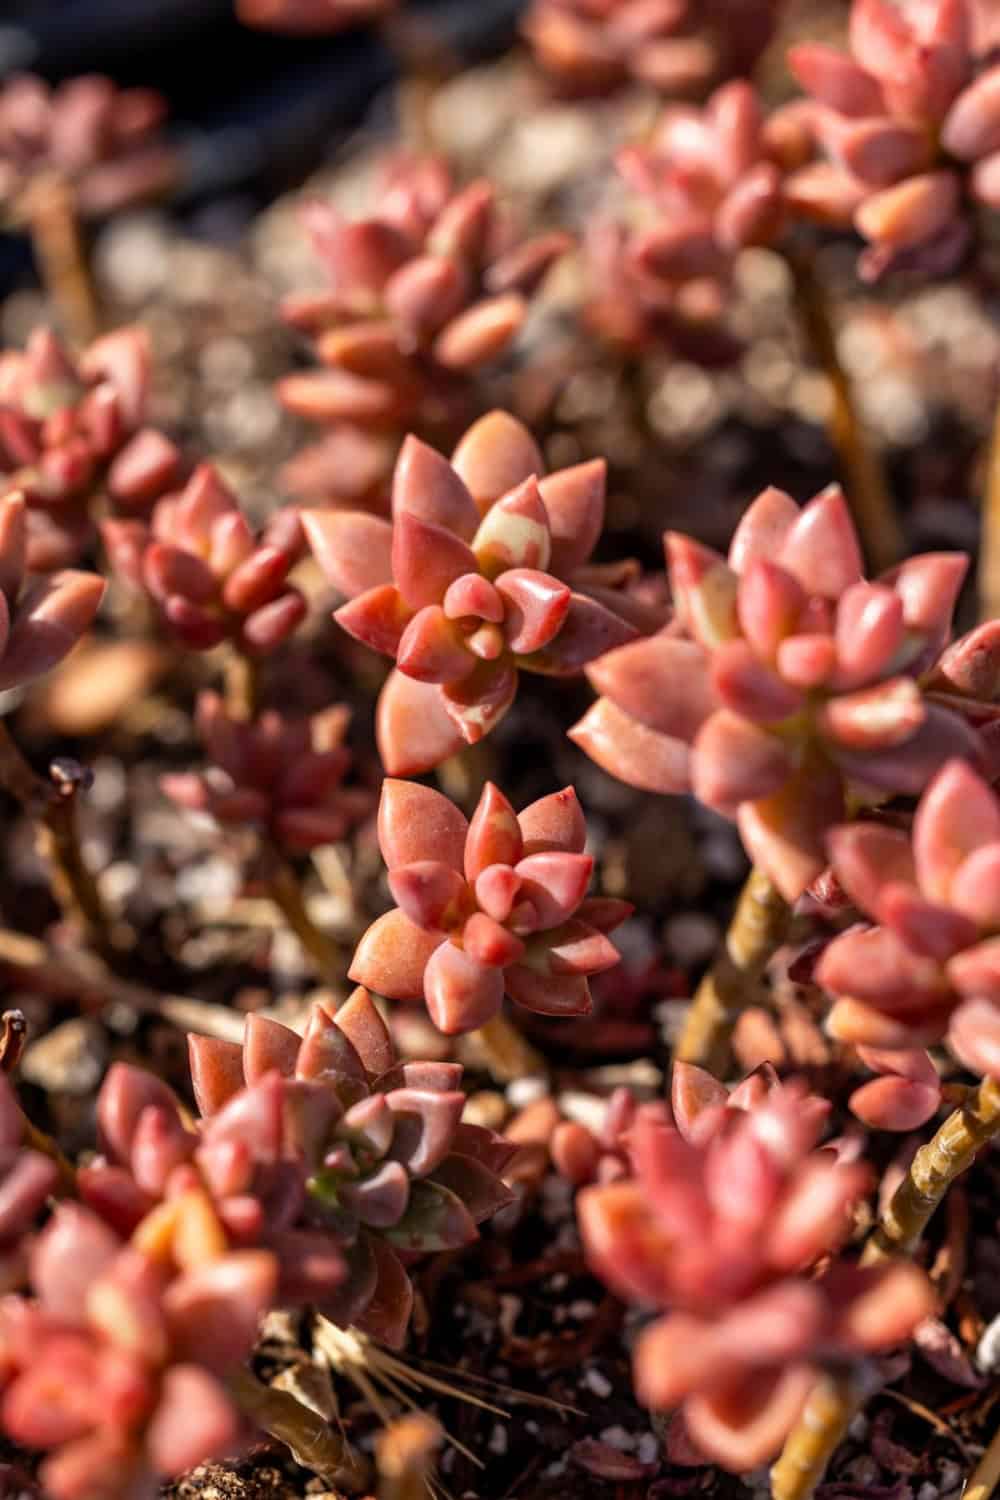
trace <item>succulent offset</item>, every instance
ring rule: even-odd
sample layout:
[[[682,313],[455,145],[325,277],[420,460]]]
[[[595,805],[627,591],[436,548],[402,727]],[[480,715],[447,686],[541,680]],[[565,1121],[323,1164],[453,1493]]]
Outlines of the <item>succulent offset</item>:
[[[542,798],[517,814],[497,787],[488,782],[471,822],[443,795],[418,784],[389,779],[384,783],[379,815],[379,840],[397,906],[374,923],[358,945],[349,973],[355,981],[392,998],[425,1001],[434,1024],[448,1035],[481,1027],[499,1012],[505,993],[528,1009],[544,1015],[580,1016],[591,1009],[587,977],[617,964],[618,954],[606,935],[632,911],[623,901],[586,897],[594,860],[583,852],[587,830],[573,788]]]

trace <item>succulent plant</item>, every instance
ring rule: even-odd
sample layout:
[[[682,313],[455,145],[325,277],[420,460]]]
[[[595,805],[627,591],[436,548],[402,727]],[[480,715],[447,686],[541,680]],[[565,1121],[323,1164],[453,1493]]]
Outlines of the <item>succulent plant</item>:
[[[576,1204],[590,1263],[620,1296],[668,1310],[640,1335],[633,1358],[638,1398],[653,1409],[680,1408],[686,1433],[704,1456],[736,1472],[749,1470],[775,1453],[798,1415],[819,1367],[854,1362],[906,1339],[935,1303],[924,1273],[905,1263],[863,1269],[834,1257],[850,1230],[854,1208],[870,1187],[870,1169],[818,1145],[830,1107],[797,1082],[780,1084],[766,1068],[751,1075],[732,1093],[703,1070],[675,1063],[672,1091],[673,1125],[647,1115],[637,1120],[628,1140],[634,1176],[581,1191]]]
[[[533,0],[522,27],[539,65],[563,86],[576,93],[606,93],[632,78],[670,95],[700,92],[721,78],[749,73],[772,36],[778,7],[776,0],[647,0]]]
[[[349,972],[352,979],[394,999],[424,1000],[435,1026],[448,1035],[481,1027],[499,1012],[505,993],[530,1010],[547,1016],[587,1014],[591,1006],[587,977],[617,964],[618,954],[606,935],[632,911],[626,902],[585,897],[594,862],[584,851],[586,828],[573,788],[540,799],[517,814],[492,782],[486,786],[471,822],[444,796],[419,784],[389,779],[383,785],[379,816],[379,840],[397,906],[377,920],[361,939]]]
[[[93,537],[92,504],[96,497],[107,499],[116,510],[142,509],[164,491],[177,474],[181,457],[172,443],[160,432],[143,426],[150,376],[148,338],[140,327],[123,328],[95,340],[76,360],[50,329],[41,326],[30,335],[24,351],[6,350],[0,355],[0,483],[23,493],[29,504],[29,565],[40,572],[72,563]]]
[[[236,13],[239,20],[248,26],[289,34],[319,35],[336,32],[382,19],[396,9],[401,0],[237,0]]]
[[[640,1118],[670,1124],[670,1115],[664,1101],[640,1101],[628,1087],[618,1087],[607,1100],[599,1130],[595,1131],[575,1118],[562,1118],[555,1124],[548,1144],[553,1166],[562,1177],[577,1187],[592,1183],[609,1183],[628,1177],[630,1168],[628,1150],[631,1134]]]
[[[78,208],[87,216],[104,216],[140,198],[161,193],[173,184],[179,167],[176,153],[162,141],[159,134],[166,111],[166,101],[152,89],[119,87],[109,78],[93,74],[71,79],[53,88],[33,74],[10,76],[0,91],[0,210],[17,220],[23,212],[23,198],[33,181],[45,174],[55,174],[71,183]]]
[[[315,1303],[334,1323],[356,1326],[387,1343],[401,1344],[409,1322],[413,1293],[404,1267],[422,1254],[464,1246],[476,1238],[478,1224],[509,1200],[499,1174],[516,1149],[491,1132],[462,1122],[461,1068],[445,1063],[398,1063],[386,1028],[368,994],[359,988],[334,1014],[316,1002],[303,1036],[262,1015],[248,1018],[243,1046],[203,1036],[190,1036],[191,1075],[202,1119],[196,1131],[188,1128],[171,1092],[153,1076],[118,1063],[102,1088],[98,1112],[106,1158],[80,1171],[80,1196],[121,1232],[169,1213],[182,1190],[200,1194],[237,1250],[273,1252],[278,1268],[273,1304]]]
[[[926,790],[916,811],[911,835],[897,827],[865,821],[833,829],[828,839],[836,878],[857,906],[879,925],[852,929],[833,940],[823,953],[816,968],[816,980],[838,998],[828,1021],[835,1036],[888,1052],[927,1045],[945,1036],[961,1060],[977,1073],[1000,1077],[1000,991],[996,979],[1000,924],[1000,804],[994,791],[965,762],[953,761],[942,768]]]
[[[0,690],[22,686],[52,669],[70,653],[93,623],[106,589],[106,582],[95,574],[68,569],[31,580],[25,574],[29,544],[29,512],[23,495],[14,492],[0,498]]]
[[[628,617],[652,624],[617,583],[630,579],[629,569],[587,569],[586,562],[604,523],[604,461],[593,461],[540,478],[543,461],[527,429],[505,413],[495,412],[477,422],[464,436],[450,462],[414,437],[407,439],[394,472],[392,522],[360,512],[309,509],[301,513],[304,529],[325,576],[350,600],[334,614],[341,627],[397,662],[380,699],[377,730],[382,761],[390,774],[416,774],[437,765],[465,743],[476,743],[494,728],[514,700],[520,670],[570,676],[605,651],[636,637],[640,629]]]
[[[56,1188],[59,1175],[58,1167],[52,1158],[24,1145],[25,1123],[12,1088],[6,1077],[0,1073],[0,1292],[4,1295],[23,1286],[27,1275],[27,1255],[30,1233],[46,1201]]]
[[[377,216],[350,222],[326,202],[309,202],[302,213],[305,225],[330,278],[330,291],[292,296],[282,306],[286,320],[312,337],[323,370],[291,373],[278,384],[278,396],[289,409],[307,419],[333,425],[325,441],[307,450],[285,471],[291,483],[311,494],[328,478],[331,498],[347,494],[357,501],[386,476],[387,434],[396,436],[387,456],[390,466],[401,434],[416,423],[424,431],[450,430],[468,409],[470,375],[504,356],[524,324],[532,296],[572,241],[558,231],[520,240],[498,209],[495,187],[484,179],[457,189],[447,164],[440,158],[402,155],[390,158],[380,178]]]
[[[309,719],[292,719],[270,710],[251,723],[232,718],[216,693],[201,693],[197,703],[196,724],[211,763],[205,771],[168,774],[161,779],[162,789],[179,805],[195,812],[207,812],[222,826],[242,828],[248,825],[266,830],[277,847],[300,852],[340,840],[352,826],[374,808],[374,797],[368,789],[342,785],[351,763],[350,752],[342,742],[348,726],[349,710],[339,704]]]
[[[804,42],[790,49],[789,66],[815,103],[812,128],[830,157],[826,164],[805,167],[787,183],[789,199],[798,214],[854,226],[869,243],[859,267],[869,281],[899,266],[941,276],[954,269],[970,246],[977,206],[1000,207],[1000,66],[979,66],[974,47],[972,8],[963,0],[933,0],[932,4],[902,6],[887,0],[852,0],[848,54],[817,42]]]
[[[0,1426],[13,1441],[46,1452],[40,1474],[49,1500],[117,1500],[155,1493],[155,1478],[178,1475],[198,1463],[238,1448],[243,1435],[240,1416],[230,1399],[223,1380],[251,1351],[260,1317],[272,1305],[277,1277],[275,1257],[262,1250],[231,1250],[205,1195],[189,1191],[157,1209],[124,1241],[89,1209],[71,1202],[58,1206],[30,1253],[30,1296],[9,1296],[0,1303]]]
[[[789,901],[798,897],[826,866],[825,835],[845,814],[847,790],[875,801],[897,794],[916,795],[950,756],[988,763],[989,740],[976,730],[996,719],[996,708],[966,701],[967,689],[986,686],[978,635],[955,643],[943,658],[954,604],[969,560],[962,554],[942,553],[913,556],[877,582],[864,582],[860,547],[843,494],[835,485],[800,508],[781,490],[767,489],[748,508],[733,538],[727,560],[686,536],[668,533],[665,548],[677,617],[663,632],[601,656],[587,671],[601,697],[569,734],[606,771],[633,785],[660,792],[692,791],[705,805],[737,819],[744,845]]]
[[[288,573],[296,561],[296,529],[280,511],[262,535],[255,535],[237,500],[211,464],[197,466],[183,490],[158,500],[149,521],[113,519],[103,523],[102,532],[112,565],[126,583],[151,595],[167,625],[186,645],[202,651],[230,639],[249,655],[263,655],[278,648],[302,622],[308,608],[300,591],[288,583]]]

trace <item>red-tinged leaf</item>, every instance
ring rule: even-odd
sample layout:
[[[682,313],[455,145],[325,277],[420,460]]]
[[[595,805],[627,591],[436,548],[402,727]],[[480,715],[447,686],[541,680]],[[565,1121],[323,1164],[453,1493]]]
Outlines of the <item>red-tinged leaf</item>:
[[[502,573],[496,580],[496,589],[506,603],[504,631],[509,649],[519,655],[534,652],[548,645],[563,626],[572,596],[570,588],[548,574],[529,568],[515,568]]]
[[[411,435],[404,442],[398,458],[393,479],[392,504],[394,517],[407,512],[466,541],[471,541],[479,524],[479,513],[459,471],[435,450]]]
[[[733,1473],[746,1473],[776,1455],[799,1416],[815,1380],[815,1373],[808,1366],[794,1365],[778,1373],[755,1371],[752,1376],[713,1393],[692,1395],[684,1406],[685,1422],[694,1443],[712,1460]]]
[[[412,1313],[413,1299],[413,1288],[400,1260],[378,1235],[366,1236],[375,1265],[376,1285],[362,1312],[352,1322],[371,1337],[393,1349],[402,1348]]]
[[[950,635],[953,612],[969,566],[969,556],[964,553],[925,553],[906,559],[883,580],[890,584],[903,601],[904,621],[907,629],[924,633],[929,639],[930,649],[935,652],[943,647]]]
[[[519,664],[528,670],[547,675],[573,675],[603,655],[636,640],[639,632],[622,617],[586,595],[574,592],[571,596],[563,624],[549,645],[519,659]]]
[[[852,585],[861,580],[863,569],[860,547],[846,500],[839,486],[833,485],[810,501],[803,509],[786,535],[778,557],[780,564],[795,576],[807,593],[836,600]]]
[[[468,295],[468,281],[461,266],[454,260],[445,256],[427,255],[414,258],[395,272],[386,285],[384,293],[385,305],[396,321],[405,331],[418,340],[425,340],[431,337],[445,324],[459,313]]]
[[[788,48],[786,60],[792,75],[808,94],[840,115],[850,118],[860,118],[882,114],[884,107],[881,91],[876,80],[844,52],[822,43],[807,41]]]
[[[817,982],[834,995],[850,997],[868,1003],[893,1017],[938,1006],[947,998],[947,981],[939,965],[934,961],[912,953],[897,935],[884,928],[850,930],[834,939],[821,956],[816,971]]]
[[[768,561],[777,558],[788,533],[800,514],[799,508],[791,497],[773,486],[762,491],[745,511],[734,533],[728,556],[728,567],[738,574],[745,574],[752,563],[758,559]]]
[[[268,604],[282,592],[290,563],[289,555],[281,548],[260,545],[248,559],[235,569],[223,586],[222,599],[226,607],[238,613],[248,614]]]
[[[465,1097],[460,1091],[421,1090],[413,1087],[404,1087],[388,1091],[383,1097],[395,1118],[395,1128],[389,1154],[392,1160],[403,1165],[410,1177],[422,1177],[433,1171],[448,1153],[464,1107]]]
[[[960,200],[960,184],[956,175],[948,170],[908,178],[903,182],[871,195],[859,206],[854,216],[855,227],[867,240],[899,250],[911,249],[932,239],[950,224],[957,214]]]
[[[661,1306],[671,1290],[665,1269],[669,1262],[670,1240],[659,1228],[651,1213],[649,1200],[642,1185],[636,1179],[583,1189],[577,1199],[577,1216],[588,1262],[621,1297]]]
[[[1000,66],[995,66],[985,71],[960,93],[944,121],[941,133],[941,144],[950,155],[961,161],[973,162],[1000,149]]]
[[[991,789],[963,760],[952,760],[939,771],[921,799],[913,824],[913,850],[921,887],[929,897],[945,902],[949,900],[952,880],[964,860],[976,850],[1000,841],[1000,804]]]
[[[237,1443],[240,1430],[240,1418],[223,1385],[196,1363],[172,1366],[165,1374],[161,1399],[146,1432],[146,1442],[151,1464],[158,1473],[172,1478],[213,1458],[220,1457]]]
[[[463,1122],[456,1129],[452,1150],[465,1158],[471,1158],[487,1168],[492,1174],[500,1175],[518,1153],[519,1145],[487,1128]]]
[[[789,684],[757,657],[746,641],[730,641],[720,646],[713,655],[710,668],[712,688],[719,702],[736,714],[763,724],[778,723],[796,713],[806,703],[802,692]]]
[[[303,509],[300,513],[301,524],[317,562],[330,583],[349,598],[390,583],[392,579],[392,526],[384,519],[363,512]]]
[[[368,992],[360,985],[336,1011],[336,1025],[351,1043],[360,1058],[367,1073],[374,1077],[382,1074],[395,1064],[395,1051],[388,1028]]]
[[[593,1007],[587,977],[579,974],[551,975],[541,974],[523,964],[515,964],[504,972],[503,981],[506,991],[516,1003],[537,1014],[562,1017],[588,1015]]]
[[[294,1075],[301,1042],[299,1034],[271,1018],[252,1013],[248,1016],[245,1026],[243,1049],[244,1072],[247,1083],[252,1084],[269,1072],[276,1071],[286,1077]]]
[[[741,575],[737,597],[737,609],[743,633],[757,655],[767,660],[774,660],[781,642],[794,632],[807,602],[807,595],[798,580],[786,569],[767,559],[758,557],[750,560]]]
[[[593,856],[556,851],[531,855],[519,861],[514,869],[521,880],[520,898],[529,901],[535,915],[530,930],[546,930],[564,922],[575,913],[584,897],[593,869]]]
[[[357,1181],[340,1184],[337,1189],[338,1203],[350,1213],[356,1215],[362,1224],[374,1229],[385,1229],[397,1223],[405,1211],[409,1196],[409,1180],[406,1169],[397,1161],[386,1161]]]
[[[256,1339],[259,1320],[272,1304],[277,1288],[278,1268],[275,1256],[263,1250],[234,1251],[182,1273],[165,1291],[163,1304],[175,1351],[181,1357],[188,1357],[223,1375],[249,1352]]]
[[[464,815],[450,800],[434,789],[390,777],[383,782],[378,818],[378,839],[383,858],[389,870],[423,860],[438,860],[458,871],[462,870],[469,825]]]
[[[494,224],[496,190],[487,179],[477,179],[450,197],[435,221],[429,241],[435,252],[477,264],[485,255]]]
[[[920,690],[911,677],[894,678],[869,688],[831,698],[816,715],[819,732],[853,751],[873,751],[890,750],[909,741],[925,721],[926,709]]]
[[[436,1027],[446,1035],[462,1034],[480,1027],[498,1013],[502,1004],[504,989],[504,976],[499,969],[482,964],[447,940],[438,947],[428,960],[424,980],[424,996],[428,1011]]]
[[[516,694],[518,682],[517,668],[503,660],[495,662],[481,662],[468,677],[439,689],[444,709],[457,727],[466,743],[474,745],[493,729],[510,707]]]
[[[707,1116],[714,1118],[719,1110],[725,1107],[729,1097],[726,1088],[706,1070],[680,1060],[674,1060],[672,1071],[670,1103],[675,1125],[686,1142],[697,1143],[700,1137],[698,1122]]]
[[[849,1045],[891,1049],[907,1049],[916,1046],[930,1046],[939,1042],[946,1032],[953,1009],[953,996],[949,992],[944,1003],[895,1016],[884,1013],[865,1003],[848,998],[840,998],[831,1006],[824,1029],[831,1038]]]
[[[639,640],[603,654],[588,667],[587,676],[596,691],[610,700],[620,710],[648,728],[689,743],[718,704],[711,682],[706,651],[699,644],[663,634]]]
[[[996,1003],[1000,998],[1000,938],[989,938],[951,957],[946,967],[949,979],[964,997],[971,1000],[988,999]]]
[[[523,840],[520,824],[511,804],[494,783],[486,782],[469,827],[464,854],[464,868],[466,877],[471,883],[491,865],[512,866],[520,859],[523,851]]]
[[[838,881],[859,909],[876,917],[880,914],[881,892],[886,885],[916,885],[916,871],[909,837],[900,830],[873,823],[862,822],[833,829],[828,836],[827,844]]]
[[[106,582],[95,574],[68,571],[54,574],[32,585],[18,602],[0,666],[0,688],[10,688],[32,680],[48,671],[62,660],[79,641],[92,624],[106,589]]]
[[[468,616],[498,625],[504,620],[505,603],[492,583],[477,573],[470,573],[463,576],[450,585],[444,597],[443,607],[448,619],[460,619]]]
[[[27,562],[28,532],[28,513],[26,501],[22,493],[16,490],[0,499],[0,590],[9,606],[14,604],[21,587]]]
[[[420,682],[438,684],[460,681],[475,669],[478,659],[468,648],[467,639],[439,605],[429,605],[419,609],[404,630],[397,645],[396,656],[398,671]]]
[[[864,183],[877,188],[888,187],[902,179],[927,169],[933,163],[934,148],[926,130],[918,125],[883,117],[853,122],[836,121],[834,126],[826,125],[823,132],[832,150],[850,173]]]
[[[520,879],[509,864],[494,864],[481,871],[475,881],[475,895],[481,910],[497,923],[507,922],[520,890]]]
[[[576,914],[579,919],[605,933],[611,932],[632,916],[635,909],[631,903],[614,898],[600,897],[589,897],[582,902]]]
[[[350,635],[383,654],[395,657],[404,631],[413,615],[394,585],[382,585],[360,594],[335,612],[334,618]]]
[[[130,1159],[136,1127],[143,1113],[150,1107],[176,1114],[178,1107],[176,1097],[165,1083],[148,1071],[118,1061],[111,1066],[100,1089],[97,1104],[97,1120],[102,1148],[111,1160],[127,1164]],[[192,1036],[189,1040],[193,1043],[197,1039]]]
[[[336,1023],[335,1019],[320,1005],[314,1005],[311,1009],[305,1031],[297,1054],[295,1072],[299,1079],[320,1080],[329,1079],[333,1082],[346,1077],[364,1083],[367,1077],[364,1064],[347,1036]]]
[[[847,777],[870,787],[884,789],[894,795],[919,795],[943,765],[957,757],[978,764],[985,758],[985,736],[977,734],[964,719],[937,703],[926,701],[923,722],[909,738],[897,747],[873,752],[853,751],[832,741],[827,741],[827,752]]]
[[[440,604],[450,584],[466,575],[479,573],[476,556],[468,545],[452,532],[407,510],[397,512],[393,527],[392,560],[394,580],[405,603],[412,609],[419,609],[430,604]]]
[[[537,445],[528,428],[516,418],[503,411],[495,410],[482,417],[468,429],[452,456],[452,466],[466,485],[481,513],[485,513],[495,502],[520,486],[531,477],[544,474],[544,461]]]
[[[396,867],[389,872],[389,886],[397,905],[419,928],[441,932],[461,925],[469,911],[471,898],[466,881],[451,867],[439,861],[429,860]]]
[[[188,1037],[189,1063],[195,1100],[202,1117],[214,1114],[244,1086],[243,1051],[239,1044],[191,1033]]]
[[[741,837],[751,859],[763,867],[787,901],[796,900],[822,872],[826,865],[825,838],[829,828],[844,816],[843,787],[835,770],[821,765],[806,764],[780,788],[768,797],[741,804],[738,817]]]
[[[929,687],[990,703],[1000,697],[1000,620],[991,620],[975,628],[955,641],[935,664]]]
[[[442,330],[434,343],[433,352],[435,359],[448,370],[459,372],[472,371],[501,355],[520,332],[527,315],[527,301],[519,293],[511,292],[491,298],[484,298],[451,320]]]
[[[698,800],[728,816],[735,816],[740,803],[770,796],[779,791],[794,771],[795,765],[791,747],[783,740],[727,709],[721,709],[712,715],[701,728],[692,747],[691,764],[692,785]]]
[[[107,478],[108,492],[117,504],[129,508],[142,508],[163,494],[177,479],[181,464],[181,452],[164,434],[153,428],[147,428],[138,432],[121,449],[110,465]]]
[[[95,1214],[79,1205],[63,1201],[57,1206],[47,1224],[31,1248],[29,1265],[32,1288],[46,1313],[72,1327],[82,1323],[85,1317],[85,1301],[90,1285],[108,1270],[120,1248],[118,1238]]]
[[[557,471],[539,481],[539,490],[548,516],[551,535],[551,554],[549,566],[556,577],[566,578],[587,562],[599,538],[604,525],[607,466],[605,459],[597,459]]]
[[[401,1222],[384,1233],[384,1237],[395,1250],[425,1254],[441,1250],[460,1249],[479,1238],[473,1220],[459,1199],[446,1188],[432,1181],[421,1180],[413,1183],[409,1206]]]
[[[462,934],[463,947],[472,959],[485,966],[501,969],[519,961],[524,956],[525,948],[523,941],[501,925],[499,921],[484,912],[473,913],[465,925]]]
[[[355,422],[387,424],[404,419],[408,409],[408,400],[392,382],[363,377],[344,369],[326,368],[287,375],[278,381],[275,388],[279,401],[288,411],[307,420],[325,422]]]
[[[353,982],[390,998],[416,1000],[423,998],[425,990],[425,969],[441,941],[441,933],[428,933],[415,926],[403,912],[395,908],[375,921],[362,937],[355,952],[348,975]]]
[[[851,1112],[864,1124],[873,1129],[906,1132],[917,1129],[933,1117],[940,1105],[940,1090],[897,1076],[886,1076],[872,1080],[851,1093],[848,1103]]]
[[[419,683],[394,670],[389,676],[379,696],[376,712],[376,739],[383,766],[389,777],[418,775],[433,769],[461,749],[464,737],[445,708],[439,689],[433,685]]]
[[[913,952],[940,961],[975,942],[978,930],[976,924],[967,917],[950,907],[929,901],[910,884],[884,885],[879,905],[880,920],[898,935]]]
[[[551,554],[551,536],[548,516],[540,494],[537,479],[532,475],[513,490],[508,492],[489,509],[480,524],[472,544],[483,574],[492,580],[510,569],[530,569],[543,571],[548,567]]]
[[[560,791],[539,799],[522,810],[517,818],[523,841],[523,855],[560,851],[572,853],[582,853],[586,842],[586,822],[574,788],[569,786]],[[520,850],[512,863],[520,856]]]
[[[951,1015],[947,1038],[950,1049],[963,1065],[979,1076],[1000,1078],[1000,1009],[991,998],[973,998],[965,1000]]]
[[[739,635],[737,604],[739,578],[718,554],[683,534],[670,532],[664,538],[671,589],[678,617],[697,641],[711,650]]]
[[[238,633],[239,645],[251,654],[264,654],[274,650],[286,640],[304,620],[308,610],[307,602],[297,589],[288,588],[277,598],[255,610],[246,617]]]
[[[951,883],[950,906],[974,924],[985,929],[1000,928],[1000,843],[978,849],[967,856],[956,872]]]
[[[568,737],[608,774],[638,789],[665,794],[683,793],[690,789],[689,748],[680,740],[654,731],[618,708],[607,698],[600,698],[568,732]]]
[[[545,935],[544,947],[532,942],[527,962],[530,966],[554,975],[570,974],[589,975],[603,972],[615,966],[620,960],[620,954],[604,933],[575,917]]]
[[[432,1180],[448,1189],[461,1201],[477,1225],[514,1201],[513,1194],[496,1173],[478,1160],[453,1151],[433,1169]]]

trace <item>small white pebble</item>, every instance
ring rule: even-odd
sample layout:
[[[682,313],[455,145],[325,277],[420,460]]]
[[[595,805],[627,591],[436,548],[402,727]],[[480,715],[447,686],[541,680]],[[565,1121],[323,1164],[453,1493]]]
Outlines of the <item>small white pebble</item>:
[[[584,1320],[592,1317],[596,1311],[596,1304],[587,1299],[577,1299],[570,1303],[568,1309],[569,1315],[576,1320]]]
[[[869,1427],[869,1421],[864,1415],[859,1413],[854,1417],[849,1426],[848,1431],[850,1437],[856,1441],[862,1441],[867,1435]]]
[[[506,1426],[501,1423],[496,1423],[493,1428],[489,1439],[488,1446],[490,1452],[500,1455],[506,1454],[508,1450],[508,1432]]]
[[[584,1373],[583,1383],[588,1389],[601,1398],[605,1398],[611,1394],[613,1387],[610,1381],[596,1369],[589,1369]]]
[[[557,1272],[549,1278],[549,1285],[552,1290],[556,1292],[564,1290],[569,1284],[569,1278],[567,1274],[563,1272]]]
[[[501,1330],[506,1338],[512,1338],[514,1330],[514,1326],[522,1308],[522,1302],[519,1297],[509,1294],[502,1294],[500,1298],[500,1311],[499,1322]]]
[[[548,1093],[547,1081],[543,1078],[529,1075],[515,1080],[509,1084],[506,1090],[506,1097],[512,1109],[521,1109],[543,1097]]]
[[[640,1437],[637,1450],[637,1455],[640,1461],[646,1464],[654,1464],[659,1458],[659,1441],[654,1433],[648,1432]]]
[[[599,1436],[600,1440],[619,1450],[624,1451],[635,1447],[637,1439],[620,1425],[615,1425],[600,1431]]]
[[[536,1435],[539,1433],[539,1427],[537,1422],[532,1419],[525,1422],[525,1430],[530,1433]]]
[[[566,1464],[564,1460],[557,1460],[546,1467],[542,1472],[543,1476],[548,1477],[556,1477],[566,1473]]]
[[[937,1500],[939,1493],[938,1487],[930,1482],[926,1482],[919,1486],[915,1500]]]
[[[980,1369],[987,1373],[994,1373],[1000,1370],[1000,1315],[991,1320],[981,1336],[976,1351],[975,1360]]]

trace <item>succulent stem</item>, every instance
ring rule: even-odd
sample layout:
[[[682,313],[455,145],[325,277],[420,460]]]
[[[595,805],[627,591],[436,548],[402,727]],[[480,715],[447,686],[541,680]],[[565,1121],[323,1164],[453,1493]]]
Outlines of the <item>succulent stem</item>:
[[[232,718],[248,722],[256,718],[260,711],[261,691],[261,665],[258,659],[250,656],[234,645],[230,645],[225,664],[225,708]]]
[[[85,772],[75,762],[61,760],[53,764],[51,782],[37,775],[11,737],[5,725],[0,722],[0,785],[17,799],[27,814],[37,821],[40,844],[51,865],[53,892],[63,911],[83,933],[88,946],[105,957],[114,953],[110,924],[95,878],[83,858],[77,816],[77,797],[86,780]]]
[[[828,432],[839,457],[862,543],[870,565],[876,571],[883,571],[901,560],[906,544],[881,462],[873,447],[860,412],[853,384],[840,358],[831,308],[821,280],[816,274],[811,259],[799,253],[785,253],[792,274],[797,312],[806,340],[830,384],[832,401]]]
[[[308,911],[299,879],[295,871],[273,845],[267,845],[264,851],[267,868],[268,893],[305,950],[313,959],[324,981],[339,988],[344,966],[344,955],[339,944],[316,925]]]
[[[914,1251],[931,1217],[958,1176],[970,1167],[978,1151],[1000,1132],[1000,1082],[986,1078],[961,1107],[953,1112],[930,1140],[916,1154],[907,1173],[870,1236],[862,1256],[862,1264],[876,1264],[897,1255],[909,1255]],[[822,1477],[825,1466],[845,1434],[866,1393],[854,1377],[824,1377],[815,1388],[772,1473],[772,1500],[808,1500]],[[979,1481],[985,1487],[978,1500],[986,1500],[1000,1473],[1000,1433],[983,1459]]]
[[[998,400],[989,446],[985,488],[982,510],[982,534],[978,580],[980,620],[987,621],[1000,616],[1000,400]]]
[[[23,197],[21,209],[29,231],[39,273],[46,290],[71,336],[83,345],[91,342],[100,331],[101,320],[97,295],[89,267],[71,186],[57,172],[36,177]]]
[[[771,1500],[810,1500],[847,1428],[864,1401],[869,1388],[857,1371],[823,1375],[810,1393],[797,1424],[788,1438],[781,1454],[771,1471]]]
[[[676,1059],[706,1068],[717,1077],[724,1078],[728,1063],[732,1030],[741,1012],[758,998],[759,984],[768,963],[787,933],[791,910],[769,877],[754,866],[741,892],[722,949],[698,986],[675,1052]]]
[[[499,1014],[464,1038],[475,1062],[486,1069],[498,1083],[510,1083],[517,1079],[533,1075],[545,1076],[548,1072],[547,1063],[540,1053],[531,1045],[514,1024],[501,1014]]]
[[[989,1500],[1000,1479],[1000,1429],[998,1429],[969,1480],[963,1493],[963,1500]]]

